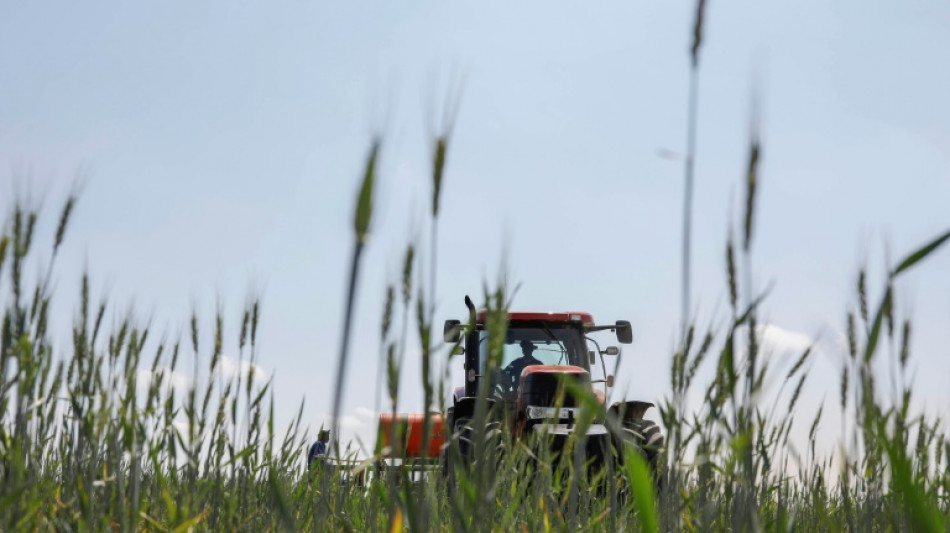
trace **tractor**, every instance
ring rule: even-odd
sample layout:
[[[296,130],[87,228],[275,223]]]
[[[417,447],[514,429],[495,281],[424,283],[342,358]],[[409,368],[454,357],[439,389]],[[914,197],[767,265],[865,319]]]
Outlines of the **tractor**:
[[[456,320],[445,320],[443,339],[464,354],[464,385],[455,388],[451,404],[444,414],[381,416],[380,436],[388,447],[393,422],[401,426],[403,456],[440,461],[443,470],[450,470],[452,459],[471,460],[474,444],[476,406],[480,399],[494,415],[485,421],[494,433],[504,432],[523,442],[533,435],[543,436],[556,453],[572,435],[583,437],[588,457],[593,463],[603,462],[609,452],[630,445],[637,446],[655,473],[659,452],[665,441],[658,426],[642,416],[654,404],[642,401],[620,401],[604,409],[608,416],[596,418],[584,427],[585,435],[575,435],[580,426],[576,422],[582,408],[572,391],[590,390],[604,408],[614,377],[607,373],[606,357],[619,357],[620,351],[616,346],[602,347],[590,334],[603,331],[615,332],[617,340],[623,344],[633,343],[630,322],[620,320],[613,324],[597,325],[589,312],[509,312],[500,364],[490,370],[487,312],[477,310],[466,295],[470,316],[468,325]],[[428,447],[421,442],[422,426],[427,419],[430,426]],[[604,379],[591,380],[591,369],[599,360]]]

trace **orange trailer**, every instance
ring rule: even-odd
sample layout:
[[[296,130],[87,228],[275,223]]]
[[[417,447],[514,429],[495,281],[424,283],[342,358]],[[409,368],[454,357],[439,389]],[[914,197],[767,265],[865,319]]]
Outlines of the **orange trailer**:
[[[417,413],[399,413],[394,417],[392,413],[382,413],[379,418],[379,430],[378,437],[381,448],[389,447],[389,453],[385,456],[397,458],[405,456],[407,458],[439,458],[445,439],[443,417],[442,413],[433,413],[428,416],[430,425],[428,449],[423,451],[423,425],[425,421],[425,415]],[[396,432],[397,446],[391,446],[390,440],[393,434],[394,422]]]

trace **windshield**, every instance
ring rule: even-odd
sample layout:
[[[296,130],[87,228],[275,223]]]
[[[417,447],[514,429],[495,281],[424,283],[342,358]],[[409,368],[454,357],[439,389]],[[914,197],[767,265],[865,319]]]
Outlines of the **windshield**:
[[[574,328],[557,327],[549,328],[522,328],[508,329],[500,368],[505,368],[522,359],[531,360],[533,364],[556,365],[573,365],[585,367],[586,355],[584,340],[580,331]],[[483,330],[479,332],[479,366],[484,370],[488,357],[488,332]]]
[[[579,328],[558,326],[552,327],[540,326],[538,327],[515,327],[507,331],[500,365],[491,376],[491,387],[494,395],[509,400],[516,399],[522,371],[529,366],[538,365],[573,365],[588,369],[586,346],[583,334]],[[484,374],[488,358],[488,332],[482,329],[479,333],[479,367]]]

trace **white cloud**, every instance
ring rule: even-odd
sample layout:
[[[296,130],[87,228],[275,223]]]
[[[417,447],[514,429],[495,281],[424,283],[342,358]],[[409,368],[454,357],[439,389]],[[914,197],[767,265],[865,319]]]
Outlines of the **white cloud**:
[[[180,390],[187,390],[192,386],[194,381],[192,377],[184,373],[176,371],[164,366],[158,366],[153,373],[150,369],[138,369],[137,374],[138,383],[146,389],[158,380],[162,389],[173,388]],[[222,356],[215,371],[215,376],[227,380],[231,380],[240,376],[243,381],[250,376],[253,368],[253,378],[256,384],[264,384],[269,378],[268,373],[259,365],[244,361],[240,361],[226,356]]]
[[[185,374],[173,370],[167,367],[160,366],[155,369],[154,373],[148,369],[138,369],[137,374],[138,382],[147,388],[157,381],[162,389],[174,388],[176,389],[185,390],[191,386],[192,379]]]
[[[174,428],[184,436],[188,436],[189,425],[188,421],[184,420],[179,420],[175,419],[171,424]]]
[[[172,426],[186,443],[188,441],[189,433],[189,422],[182,420],[176,420],[172,422]]]
[[[339,416],[339,430],[338,441],[344,449],[349,448],[361,457],[366,457],[375,445],[376,434],[378,421],[378,414],[373,410],[364,406],[357,406],[348,413]],[[310,427],[311,437],[315,438],[317,430],[321,428],[328,429],[332,427],[332,416],[328,413],[321,413],[316,416],[315,425]],[[361,445],[365,449],[360,449]]]
[[[264,383],[269,379],[266,371],[260,366],[245,360],[237,360],[227,356],[221,356],[218,366],[215,372],[217,375],[227,380],[232,380],[239,376],[243,379],[247,379],[251,374],[253,368],[253,380],[258,383]]]
[[[361,428],[365,425],[363,421],[358,418],[358,417],[350,415],[344,415],[339,418],[339,425],[341,429],[347,429],[356,430]]]
[[[377,418],[377,413],[370,408],[359,406],[353,409],[351,413],[341,415],[338,419],[339,427],[343,430],[351,430],[356,433],[369,428],[375,429]],[[321,413],[318,417],[319,422],[325,427],[331,427],[332,416],[328,413]]]
[[[354,409],[354,416],[364,420],[375,420],[378,414],[373,410],[366,407],[360,406]]]
[[[772,350],[776,352],[802,352],[816,343],[812,338],[805,334],[781,328],[773,324],[764,324],[756,327],[757,336],[762,347],[767,350]]]

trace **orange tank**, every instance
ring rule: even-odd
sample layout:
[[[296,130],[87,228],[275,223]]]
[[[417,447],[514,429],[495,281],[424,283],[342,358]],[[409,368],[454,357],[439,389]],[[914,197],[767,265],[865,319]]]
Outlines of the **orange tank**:
[[[393,446],[387,455],[391,457],[402,457],[404,450],[406,458],[436,458],[440,456],[442,446],[445,439],[445,435],[442,415],[438,413],[429,414],[430,428],[428,450],[423,454],[423,427],[425,416],[421,414],[409,414],[401,413],[394,416],[390,413],[384,413],[379,416],[378,450],[390,445],[394,420],[396,427],[396,440],[403,445]]]

